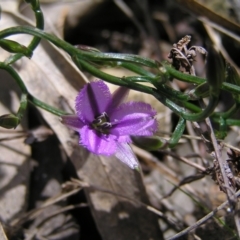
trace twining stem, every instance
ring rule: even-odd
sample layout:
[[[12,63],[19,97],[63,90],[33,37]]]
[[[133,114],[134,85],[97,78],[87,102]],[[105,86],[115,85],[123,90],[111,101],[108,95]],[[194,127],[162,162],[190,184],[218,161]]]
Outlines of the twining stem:
[[[193,75],[185,74],[173,68],[168,64],[161,63],[163,64],[163,67],[161,69],[163,74],[164,74],[169,77],[175,78],[185,82],[193,83],[198,85],[203,83],[206,82],[206,79],[198,77]]]
[[[45,39],[49,41],[61,49],[62,49],[66,52],[71,56],[75,56],[82,59],[82,60],[86,60],[98,62],[109,61],[117,61],[115,62],[122,61],[135,63],[149,67],[158,69],[159,65],[158,61],[151,60],[147,58],[138,56],[137,55],[127,54],[108,53],[94,52],[89,52],[78,49],[63,40],[58,38],[55,36],[33,27],[27,26],[17,26],[19,27],[14,27],[6,29],[0,32],[0,39],[3,38],[10,36],[10,35],[23,34],[23,33],[31,35]]]
[[[121,86],[127,87],[132,89],[135,90],[150,94],[153,94],[153,88],[136,83],[133,83],[129,81],[125,81],[125,79],[123,78],[116,77],[109,74],[103,72],[96,68],[92,65],[78,58],[75,58],[75,56],[73,56],[73,60],[78,67],[86,70],[90,73],[97,77],[101,78],[110,83],[112,83]]]
[[[165,95],[161,95],[156,92],[155,91],[153,95],[166,106],[169,108],[177,114],[186,120],[193,121],[201,121],[205,119],[207,117],[211,115],[214,111],[218,103],[218,97],[214,96],[212,96],[209,98],[209,102],[206,108],[202,111],[198,113],[188,113],[181,107],[180,107],[172,101],[164,96]]]
[[[65,51],[71,56],[79,68],[83,68],[94,75],[114,84],[128,87],[132,89],[150,94],[154,96],[165,105],[175,112],[177,114],[186,120],[193,121],[200,121],[211,115],[216,107],[218,102],[218,98],[215,94],[211,96],[211,90],[210,93],[209,102],[206,108],[200,112],[192,113],[186,112],[183,107],[181,107],[175,103],[176,100],[181,102],[182,106],[187,106],[187,94],[176,94],[176,92],[163,84],[161,86],[161,79],[159,85],[153,83],[157,89],[139,84],[131,81],[131,79],[123,78],[118,78],[105,73],[96,68],[88,62],[94,62],[100,64],[107,62],[114,62],[118,65],[122,64],[125,69],[128,63],[130,69],[136,72],[141,73],[149,77],[146,81],[151,81],[151,78],[155,80],[157,75],[153,75],[147,71],[141,70],[135,65],[142,65],[159,70],[159,78],[163,77],[164,78],[175,77],[183,81],[199,84],[207,81],[204,79],[182,73],[165,64],[161,68],[158,62],[140,56],[125,54],[106,53],[96,52],[89,52],[78,49],[64,41],[50,34],[46,33],[41,30],[31,27],[25,26],[23,27],[17,27],[9,28],[0,32],[0,39],[15,34],[26,33],[37,37],[46,39]],[[236,92],[240,93],[240,87],[227,83],[223,83],[224,88],[230,91],[232,90]],[[165,72],[159,69],[165,68]],[[138,80],[144,81],[144,77]],[[172,92],[174,97],[170,97]],[[163,88],[165,88],[165,93]]]
[[[182,118],[179,118],[179,121],[172,135],[172,136],[168,142],[170,148],[173,148],[179,141],[182,136],[183,133],[185,129],[186,124],[186,120]]]
[[[159,69],[163,69],[161,71],[163,74],[164,75],[169,78],[175,78],[184,82],[186,82],[199,85],[207,81],[206,80],[206,79],[191,75],[187,74],[185,74],[173,68],[168,64],[164,64],[163,62],[163,67]],[[229,91],[231,93],[240,94],[240,86],[235,85],[231,83],[225,82],[223,82],[221,88],[223,90]]]
[[[239,111],[240,105],[240,103],[235,103],[228,111],[224,112],[218,112],[214,114],[216,116],[224,118],[222,119],[227,119],[232,116]]]
[[[24,83],[16,71],[10,66],[2,62],[0,62],[0,69],[3,69],[7,71],[13,78],[16,82],[20,89],[23,94],[28,94],[28,91]]]
[[[23,117],[25,112],[27,108],[27,106],[28,100],[27,102],[28,95],[26,93],[22,93],[20,101],[20,105],[18,111],[16,115],[18,117],[19,121],[20,122]]]
[[[142,57],[136,55],[126,54],[105,53],[97,52],[89,52],[80,50],[76,48],[70,44],[54,36],[36,28],[28,26],[20,26],[18,27],[14,27],[6,29],[0,32],[0,39],[12,35],[19,34],[23,33],[33,35],[40,38],[43,38],[53,43],[53,44],[67,52],[71,56],[76,56],[82,60],[86,60],[96,62],[109,61],[109,62],[113,61],[117,61],[117,64],[121,65],[121,61],[122,63],[127,62],[122,66],[125,68],[127,67],[126,63],[128,64],[132,62],[133,63],[147,66],[152,68],[159,69],[163,69],[160,72],[162,78],[164,76],[168,78],[171,77],[176,78],[183,81],[195,84],[200,84],[206,82],[206,79],[197,77],[182,73],[172,68],[170,65],[162,63],[163,67],[160,67],[161,64],[155,61]],[[222,85],[222,89],[239,94],[240,92],[240,87],[233,84],[224,82]],[[134,69],[134,65],[129,65],[129,68],[134,71],[141,73],[139,69]],[[156,77],[148,72],[143,70],[144,74],[150,77]]]
[[[96,76],[100,77],[113,83],[118,85],[125,86],[132,88],[132,89],[151,94],[153,95],[171,109],[182,117],[187,120],[194,121],[198,121],[202,120],[211,114],[215,108],[217,104],[217,99],[214,97],[210,97],[209,103],[207,107],[203,112],[195,114],[186,113],[183,109],[170,100],[163,96],[161,97],[156,91],[154,92],[152,88],[140,85],[141,84],[131,83],[130,81],[126,82],[102,72],[92,66],[84,61],[82,60],[88,60],[99,61],[103,60],[106,61],[107,59],[111,60],[131,61],[135,61],[140,64],[144,64],[150,67],[156,67],[159,65],[154,61],[148,60],[145,58],[138,57],[133,55],[115,54],[104,54],[96,52],[85,52],[75,48],[71,45],[60,39],[50,34],[45,33],[41,30],[30,27],[12,27],[14,28],[9,28],[0,32],[0,38],[3,38],[13,34],[25,33],[44,38],[48,40],[53,43],[67,52],[72,56],[74,61],[80,66],[78,67],[83,67],[90,72]]]
[[[13,78],[16,82],[20,89],[22,93],[21,97],[20,104],[17,114],[17,116],[19,119],[20,122],[26,110],[28,101],[41,108],[46,110],[51,113],[58,116],[66,115],[67,113],[61,110],[55,108],[39,100],[31,95],[28,91],[24,83],[21,78],[15,70],[10,66],[4,63],[0,62],[0,69],[3,69],[7,71]]]
[[[40,7],[39,1],[30,1],[30,3],[33,11],[35,14],[36,24],[36,28],[43,30],[44,28],[44,17]],[[32,40],[28,46],[26,47],[33,52],[36,47],[37,47],[41,40],[41,38],[36,36],[34,36]],[[4,63],[11,64],[15,62],[20,59],[20,58],[24,56],[23,54],[19,53],[12,55],[4,61],[6,62]],[[29,1],[25,1],[28,2],[29,2]]]
[[[155,78],[158,77],[154,74],[137,65],[132,63],[118,62],[117,65],[129,70],[138,74],[142,76],[146,76],[151,78]]]
[[[225,122],[227,126],[240,126],[240,120],[236,119],[226,119]]]
[[[67,115],[70,114],[66,112],[53,107],[41,101],[30,94],[28,96],[29,103],[30,102],[36,106],[37,106],[57,116]]]

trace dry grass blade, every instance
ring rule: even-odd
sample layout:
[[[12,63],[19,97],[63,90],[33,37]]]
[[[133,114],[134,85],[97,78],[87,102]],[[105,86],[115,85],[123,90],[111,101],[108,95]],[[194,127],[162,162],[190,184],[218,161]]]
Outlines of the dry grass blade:
[[[206,175],[202,174],[197,174],[190,176],[186,177],[182,180],[181,180],[179,184],[172,189],[165,197],[164,195],[164,198],[168,198],[170,196],[178,189],[182,186],[186,184],[188,184],[192,182],[196,181],[203,178]]]
[[[2,225],[0,221],[0,239],[3,240],[8,240],[7,236],[6,235]]]
[[[205,172],[206,170],[206,168],[196,163],[193,163],[195,162],[189,160],[185,157],[178,156],[178,155],[173,152],[169,151],[160,151],[163,153],[167,155],[169,155],[175,158],[176,159],[181,161],[197,169],[202,172]]]
[[[221,52],[223,56],[226,60],[228,62],[237,69],[239,70],[238,66],[235,63],[231,58],[224,47],[222,43],[222,41],[220,35],[213,29],[209,23],[209,21],[203,21],[203,24],[213,44],[219,52]],[[232,38],[232,35],[231,36]]]
[[[214,134],[212,126],[209,118],[207,118],[206,121],[207,124],[211,133],[210,132],[212,142],[214,147],[215,155],[216,159],[218,162],[220,168],[224,183],[225,192],[226,192],[229,203],[230,206],[232,211],[234,211],[234,216],[235,224],[237,229],[238,235],[239,238],[240,236],[240,227],[239,220],[240,222],[238,211],[238,209],[236,209],[238,199],[237,201],[237,199],[234,193],[234,191],[233,186],[230,185],[229,176],[227,176],[227,171],[226,167],[228,166],[227,161],[223,159],[220,151],[219,146],[216,140],[215,134]]]
[[[191,12],[189,13],[199,16],[204,16],[206,17],[213,22],[214,22],[228,29],[238,33],[240,32],[240,25],[230,20],[225,18],[217,13],[213,11],[212,11],[202,4],[195,0],[177,0],[178,3],[185,8]]]
[[[164,214],[159,210],[135,198],[132,198],[124,194],[122,194],[118,192],[114,192],[110,190],[106,189],[105,190],[102,186],[92,185],[90,184],[77,179],[72,179],[72,183],[73,181],[74,185],[78,185],[79,183],[79,187],[82,187],[91,190],[99,191],[105,193],[118,197],[125,199],[130,202],[140,205],[149,211],[155,214],[161,218],[165,219],[166,221],[172,225],[174,225],[177,230],[178,228],[178,224],[172,219]]]
[[[16,227],[21,225],[30,220],[32,220],[38,216],[42,211],[44,209],[56,203],[66,199],[67,198],[77,193],[81,190],[81,187],[79,187],[65,193],[59,193],[58,195],[48,199],[40,206],[26,213],[22,216],[13,220],[10,225],[13,227]],[[72,208],[69,206],[67,206],[66,209],[69,207]],[[59,209],[58,211],[60,211]]]
[[[138,20],[134,14],[134,13],[128,6],[124,1],[120,0],[114,0],[114,2],[121,10],[122,11],[123,11],[126,16],[131,19],[131,20],[136,26],[141,34],[146,37],[147,35],[146,31],[144,29],[141,24]]]
[[[219,206],[213,211],[208,214],[201,219],[196,222],[196,223],[180,232],[174,236],[169,238],[167,239],[169,240],[171,240],[180,239],[178,238],[186,234],[192,230],[198,227],[202,224],[206,222],[209,219],[215,216],[216,213],[227,206],[228,204],[229,206],[229,202],[227,201],[226,201]],[[235,195],[236,198],[239,197],[240,191],[238,191]]]

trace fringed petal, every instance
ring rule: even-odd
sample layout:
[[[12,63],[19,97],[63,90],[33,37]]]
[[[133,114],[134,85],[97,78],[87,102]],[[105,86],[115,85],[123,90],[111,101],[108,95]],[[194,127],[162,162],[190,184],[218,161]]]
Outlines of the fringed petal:
[[[80,120],[78,116],[74,115],[63,115],[65,116],[61,116],[61,122],[68,127],[78,132],[80,131],[80,130],[84,125],[84,123]]]
[[[116,151],[116,142],[112,139],[111,135],[107,136],[105,136],[102,134],[97,133],[96,131],[92,129],[87,126],[85,126],[81,129],[80,134],[80,145],[82,145],[87,148],[90,152],[97,154],[100,154],[109,156],[115,153]]]
[[[115,155],[118,159],[128,166],[133,169],[139,170],[139,163],[137,159],[130,146],[126,143],[117,143],[117,149]]]
[[[123,104],[113,112],[110,116],[110,120],[113,126],[111,130],[111,134],[114,134],[118,136],[131,135],[151,136],[157,129],[158,127],[156,119],[152,118],[156,115],[156,111],[152,109],[150,105],[145,103],[137,102],[128,102],[130,103],[125,103]]]
[[[108,87],[107,86],[103,81],[95,81],[85,85],[76,98],[76,111],[78,116],[82,121],[86,123],[90,123],[99,115],[106,111],[106,107],[108,106],[112,99],[112,97]]]
[[[110,114],[119,106],[126,101],[127,98],[129,94],[130,89],[125,87],[120,87],[116,89],[112,95],[112,100],[107,108],[106,112],[109,114]]]

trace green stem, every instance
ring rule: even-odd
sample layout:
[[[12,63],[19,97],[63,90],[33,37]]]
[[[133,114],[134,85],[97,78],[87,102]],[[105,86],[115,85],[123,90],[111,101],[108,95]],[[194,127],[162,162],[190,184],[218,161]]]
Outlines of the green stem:
[[[128,76],[126,77],[122,77],[122,79],[124,79],[128,81],[137,83],[140,82],[145,82],[152,83],[154,80],[153,79],[148,77],[149,76]]]
[[[14,27],[6,29],[0,32],[0,39],[12,35],[26,33],[24,34],[29,34],[41,38],[43,38],[53,43],[53,44],[67,52],[71,56],[77,56],[83,60],[97,61],[114,61],[127,62],[131,62],[150,67],[155,68],[159,68],[161,71],[162,77],[168,78],[173,77],[183,81],[195,84],[200,84],[207,81],[206,79],[197,77],[182,73],[174,69],[170,66],[163,63],[163,67],[159,67],[159,63],[146,58],[140,57],[135,55],[131,55],[108,53],[102,53],[81,51],[70,44],[52,35],[38,29],[27,26],[22,27]],[[240,87],[233,84],[224,82],[222,85],[222,89],[238,94],[240,94]],[[133,66],[129,67],[133,70]],[[149,74],[150,78],[153,75]],[[135,69],[134,71],[140,71]],[[147,75],[147,72],[143,73]],[[126,65],[123,66],[127,68]]]
[[[132,63],[120,62],[119,61],[118,66],[120,66],[131,71],[140,75],[146,76],[150,78],[154,78],[158,77],[154,74],[146,70],[139,66]]]
[[[28,100],[34,105],[39,107],[57,116],[67,115],[70,114],[66,112],[53,107],[39,100],[33,96],[29,94],[28,96]]]
[[[26,87],[22,80],[16,71],[10,66],[0,62],[0,69],[4,69],[5,70],[11,75],[18,85],[22,93],[20,101],[20,105],[17,114],[17,118],[18,116],[19,122],[20,122],[26,110],[27,106],[27,102],[28,92]]]
[[[43,38],[51,42],[58,47],[62,49],[66,52],[71,56],[75,56],[76,58],[80,58],[83,60],[94,61],[98,62],[103,61],[120,61],[131,62],[157,69],[158,69],[159,65],[159,63],[150,59],[142,57],[136,55],[128,54],[105,53],[97,52],[88,52],[78,49],[64,41],[54,36],[39,29],[28,26],[20,26],[18,27],[14,27],[6,29],[0,32],[0,39],[3,38],[10,36],[10,35],[21,34],[23,33],[32,35],[38,37]]]
[[[32,102],[33,104],[54,114],[58,116],[69,114],[65,112],[55,108],[37,99],[30,94],[29,93],[24,83],[21,78],[18,74],[11,66],[7,65],[4,63],[0,62],[0,69],[3,69],[7,71],[13,78],[16,82],[20,89],[22,93],[20,102],[20,106],[17,113],[17,117],[21,120],[26,110],[28,101]]]
[[[225,125],[226,123],[226,126],[240,126],[240,120],[238,119],[226,119],[224,122]],[[218,118],[214,117],[213,120],[218,123],[221,123],[221,118]]]
[[[44,30],[44,17],[40,7],[39,1],[31,1],[30,3],[32,7],[32,9],[35,14],[36,24],[36,28]],[[34,36],[32,40],[28,46],[27,48],[33,52],[34,50],[39,44],[42,38]],[[5,60],[5,63],[8,64],[12,64],[18,60],[25,55],[22,55],[24,54],[19,53],[17,54],[12,55]]]
[[[28,95],[24,93],[21,95],[20,104],[18,111],[16,115],[18,117],[19,121],[19,123],[22,119],[27,108],[28,100]]]
[[[158,94],[156,91],[153,95],[166,106],[169,108],[181,117],[185,119],[185,120],[194,121],[201,121],[208,117],[212,114],[218,103],[218,97],[212,96],[209,98],[209,102],[207,106],[204,110],[199,113],[186,113],[182,107],[180,107],[162,94]]]
[[[129,81],[125,78],[121,78],[113,76],[109,74],[103,72],[99,70],[85,61],[78,58],[73,57],[73,60],[78,67],[83,69],[95,76],[99,78],[103,79],[108,82],[117,85],[127,87],[131,89],[146,93],[151,94],[153,94],[153,88]]]
[[[74,54],[77,57],[83,59],[81,60],[86,60],[96,62],[102,62],[106,61],[115,62],[113,61],[120,62],[130,62],[141,65],[146,66],[152,68],[158,69],[159,65],[159,63],[150,59],[142,57],[137,55],[129,54],[111,53],[91,52],[85,52],[78,49],[77,50]]]
[[[155,61],[133,55],[106,53],[90,52],[82,51],[73,47],[73,46],[58,38],[50,34],[44,32],[38,29],[30,27],[13,27],[0,32],[0,38],[3,38],[13,34],[17,34],[24,33],[47,39],[54,44],[65,51],[70,54],[75,62],[79,68],[83,68],[94,75],[114,84],[127,87],[139,91],[154,95],[160,101],[184,119],[192,121],[200,121],[211,115],[215,108],[218,102],[218,96],[210,96],[209,103],[207,107],[203,111],[199,113],[189,113],[185,112],[183,108],[179,106],[169,99],[163,94],[159,94],[156,89],[150,87],[144,86],[140,84],[134,83],[123,78],[118,78],[105,73],[99,70],[85,61],[99,62],[100,61],[121,61],[132,62],[150,67],[157,68],[159,64]],[[164,65],[167,74],[169,74],[181,80],[199,84],[204,82],[207,80],[196,77],[180,73],[180,72],[170,67]]]
[[[190,96],[187,94],[185,94],[179,91],[175,90],[171,88],[165,84],[159,84],[155,87],[157,87],[158,91],[167,96],[169,99],[174,100],[181,101],[185,101],[183,102],[190,100]]]
[[[39,1],[37,0],[35,1],[31,1],[31,3],[32,9],[35,14],[36,24],[36,28],[43,30],[44,28],[44,17],[40,7]],[[38,45],[40,43],[41,39],[40,37],[34,37],[32,41],[28,47],[29,48],[33,51]]]
[[[185,129],[186,124],[186,120],[180,117],[179,121],[173,133],[171,139],[167,142],[169,143],[169,147],[172,148],[176,146],[176,145],[179,141]]]
[[[182,81],[195,84],[201,84],[207,81],[205,80],[207,79],[202,78],[187,74],[185,74],[175,69],[169,65],[163,63],[163,68],[160,68],[163,74],[169,77],[175,78]]]
[[[172,76],[170,77],[175,78],[182,81],[195,84],[199,84],[198,85],[203,83],[206,82],[206,79],[194,76],[187,74],[182,73],[179,71],[166,64],[163,64],[163,68],[162,73],[167,77]],[[236,85],[227,82],[223,82],[221,88],[222,89],[228,91],[232,93],[240,94],[240,87]]]
[[[194,121],[201,121],[205,119],[211,115],[214,111],[217,106],[219,101],[219,97],[214,96],[210,96],[208,105],[207,106],[202,112],[193,114],[188,114],[188,113],[180,115],[181,116],[185,119],[187,120]]]
[[[223,81],[222,88],[222,89],[230,92],[231,93],[240,94],[240,87],[236,85],[230,83],[224,82]]]
[[[8,28],[4,30],[0,31],[0,39],[5,38],[12,35],[23,34],[27,34],[32,35],[36,37],[45,39],[49,41],[58,47],[62,49],[69,54],[72,55],[76,53],[76,51],[80,51],[75,48],[75,47],[68,43],[63,40],[60,39],[55,36],[45,32],[39,29],[33,27],[27,26],[17,26],[19,27],[14,27]]]
[[[27,95],[28,93],[28,91],[24,83],[18,74],[11,66],[7,65],[4,63],[0,62],[0,69],[3,69],[7,71],[13,78],[16,82],[20,89],[22,93]]]
[[[191,112],[198,113],[202,112],[202,109],[199,107],[189,102],[183,102],[183,104],[184,108],[185,108],[191,111]]]
[[[228,111],[224,112],[220,112],[214,113],[214,116],[221,117],[224,119],[226,119],[232,116],[237,112],[239,111],[240,103],[235,103]]]

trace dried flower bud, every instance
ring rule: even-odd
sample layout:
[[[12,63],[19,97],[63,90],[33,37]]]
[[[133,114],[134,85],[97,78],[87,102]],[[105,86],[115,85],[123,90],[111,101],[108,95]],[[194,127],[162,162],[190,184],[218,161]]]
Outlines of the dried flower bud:
[[[31,50],[23,45],[22,45],[17,42],[11,40],[5,39],[1,39],[0,42],[0,47],[1,47],[5,50],[11,53],[20,53],[29,58],[31,58],[33,53],[32,52]]]
[[[4,128],[10,129],[12,128],[16,128],[18,126],[19,122],[20,122],[18,117],[12,114],[7,114],[0,116],[0,126]]]
[[[199,46],[193,46],[188,49],[187,45],[188,45],[191,40],[191,36],[187,35],[181,39],[178,43],[173,44],[173,47],[170,52],[168,56],[168,58],[172,59],[172,66],[176,69],[182,72],[192,74],[190,75],[195,75],[195,70],[193,64],[197,55],[197,52],[201,53],[205,57],[206,57],[208,53],[207,52],[203,47]]]

